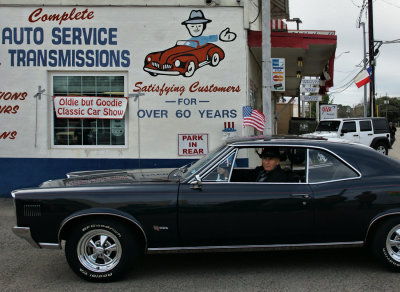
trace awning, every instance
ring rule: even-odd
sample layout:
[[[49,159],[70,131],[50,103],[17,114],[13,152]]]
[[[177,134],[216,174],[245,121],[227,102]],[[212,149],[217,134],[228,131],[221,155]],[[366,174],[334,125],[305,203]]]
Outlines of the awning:
[[[272,50],[271,54],[273,58],[285,58],[286,68],[286,87],[285,96],[298,96],[298,92],[301,79],[296,76],[299,70],[302,76],[310,76],[319,77],[326,69],[329,74],[331,79],[326,81],[325,87],[322,87],[320,93],[322,94],[326,92],[328,88],[333,86],[333,77],[335,52],[337,44],[337,37],[334,31],[313,31],[296,30],[285,32],[271,32],[271,40]],[[249,31],[248,36],[248,44],[256,59],[261,65],[261,57],[262,31]],[[299,66],[299,57],[302,61],[302,66]]]

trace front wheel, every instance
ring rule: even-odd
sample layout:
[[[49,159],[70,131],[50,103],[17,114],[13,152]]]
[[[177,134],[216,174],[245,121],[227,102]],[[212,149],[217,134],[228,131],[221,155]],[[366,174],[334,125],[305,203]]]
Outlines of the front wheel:
[[[190,61],[188,65],[185,73],[184,74],[185,77],[189,77],[193,76],[194,73],[196,69],[196,65],[195,65],[194,61]]]
[[[387,221],[379,227],[374,237],[372,246],[375,256],[382,262],[391,269],[395,271],[400,272],[400,218],[394,218]]]
[[[385,155],[388,155],[388,146],[383,142],[378,142],[375,146],[374,148],[376,151]]]
[[[125,225],[115,221],[109,220],[94,220],[81,223],[74,228],[67,238],[65,249],[66,258],[72,270],[79,276],[86,280],[98,282],[105,282],[117,280],[126,273],[131,265],[139,255],[139,249],[138,244],[134,236]]]

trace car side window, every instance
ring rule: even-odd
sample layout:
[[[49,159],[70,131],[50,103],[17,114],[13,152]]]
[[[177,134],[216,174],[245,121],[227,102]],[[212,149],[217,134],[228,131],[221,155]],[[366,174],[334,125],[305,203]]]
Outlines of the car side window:
[[[372,131],[372,128],[371,121],[360,121],[360,131]]]
[[[203,179],[203,181],[208,182],[228,182],[229,180],[230,175],[233,163],[235,153],[232,153],[231,155],[219,162],[217,166],[208,173]]]
[[[308,175],[308,179],[310,183],[324,182],[345,179],[358,178],[359,174],[343,162],[331,154],[325,151],[317,149],[309,149],[309,163],[308,167],[309,171]]]
[[[247,182],[270,183],[284,182],[295,183],[306,183],[306,148],[266,146],[264,147],[240,148],[237,155],[236,162],[233,167],[231,178],[231,182]],[[273,169],[268,169],[268,166],[263,165],[263,159],[276,160],[276,162],[269,166]],[[267,173],[263,175],[264,169]],[[260,178],[264,175],[264,179]]]
[[[353,122],[344,122],[342,127],[342,131],[347,133],[350,132],[356,132],[356,124],[353,120]]]

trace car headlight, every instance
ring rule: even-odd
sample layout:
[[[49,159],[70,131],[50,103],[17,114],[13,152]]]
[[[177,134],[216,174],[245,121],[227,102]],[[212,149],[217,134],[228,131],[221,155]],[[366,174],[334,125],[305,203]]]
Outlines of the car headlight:
[[[151,57],[149,55],[147,58],[148,63],[149,62],[151,61]]]
[[[180,67],[181,63],[180,60],[176,60],[174,63],[175,67]]]

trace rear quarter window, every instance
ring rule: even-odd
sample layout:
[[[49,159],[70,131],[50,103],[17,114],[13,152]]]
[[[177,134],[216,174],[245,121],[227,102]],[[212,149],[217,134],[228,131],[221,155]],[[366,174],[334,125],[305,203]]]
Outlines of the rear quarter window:
[[[388,133],[389,131],[388,123],[386,119],[375,119],[374,121],[373,119],[374,133],[377,134],[384,133]]]

